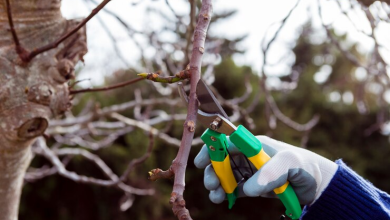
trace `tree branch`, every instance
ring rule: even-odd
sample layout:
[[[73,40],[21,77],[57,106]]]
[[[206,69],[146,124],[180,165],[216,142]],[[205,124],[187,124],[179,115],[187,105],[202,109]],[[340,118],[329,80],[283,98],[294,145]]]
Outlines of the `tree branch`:
[[[99,109],[94,112],[90,112],[84,115],[82,115],[76,118],[72,117],[73,118],[67,118],[63,120],[51,120],[49,125],[49,129],[53,129],[55,130],[57,126],[68,126],[87,123],[91,121],[96,117],[100,117],[108,115],[114,112],[121,112],[134,107],[138,105],[143,106],[163,104],[170,106],[176,106],[182,103],[180,99],[162,98],[157,99],[150,99],[142,100],[142,102],[137,102],[133,100],[131,101],[116,105],[109,106],[101,109]]]
[[[187,67],[186,69],[181,71],[174,76],[167,76],[169,77],[160,76],[161,72],[159,71],[158,71],[154,73],[142,73],[138,74],[138,76],[155,82],[166,83],[175,83],[183,80],[188,79],[191,77],[190,72],[187,65]]]
[[[171,169],[174,171],[175,175],[173,190],[170,201],[173,207],[172,210],[179,220],[188,220],[192,219],[188,211],[185,206],[185,202],[183,196],[185,185],[185,171],[188,160],[188,158],[191,147],[195,129],[198,107],[198,102],[196,94],[196,87],[200,77],[201,64],[206,36],[207,30],[210,22],[212,11],[212,4],[211,0],[203,0],[201,9],[198,16],[198,21],[194,33],[194,39],[192,53],[189,66],[189,70],[191,75],[190,85],[191,85],[189,97],[188,110],[187,117],[184,126],[181,144],[177,155],[172,164]]]
[[[9,21],[10,29],[13,39],[15,43],[15,48],[18,55],[20,55],[27,52],[22,46],[21,48],[20,42],[18,38],[17,34],[15,30],[13,21],[12,14],[11,6],[9,0],[6,0],[6,4],[8,20]]]
[[[267,57],[269,49],[271,45],[276,39],[282,29],[286,23],[286,22],[298,5],[301,0],[298,0],[296,3],[286,16],[281,22],[280,26],[274,35],[268,43],[264,46],[265,38],[262,43],[263,47],[262,49],[263,53],[263,64],[261,72],[262,79],[260,81],[260,86],[265,94],[267,107],[271,110],[274,116],[288,126],[298,131],[309,131],[318,123],[319,119],[319,115],[315,115],[310,121],[303,125],[296,122],[291,119],[282,113],[275,102],[273,97],[268,90],[265,83],[266,83],[267,76],[265,73],[265,67],[267,64]],[[273,117],[269,115],[268,120],[271,128],[273,128],[273,120],[272,122]]]
[[[172,169],[170,168],[166,171],[160,170],[162,169],[156,168],[158,169],[154,169],[150,171],[149,172],[149,180],[154,181],[155,181],[159,179],[170,179],[174,177],[174,173]]]
[[[76,90],[70,90],[69,92],[71,95],[80,93],[93,92],[105,91],[115,89],[129,85],[133,84],[144,79],[145,78],[137,78],[125,82],[116,84],[111,86],[108,86],[100,88],[91,88]]]
[[[164,133],[162,133],[157,129],[143,122],[134,120],[123,116],[117,113],[112,113],[110,116],[129,125],[137,127],[143,130],[147,131],[163,140],[169,144],[175,145],[178,146],[180,145],[180,141],[175,138],[173,138],[168,135]]]
[[[97,156],[85,150],[81,149],[69,148],[65,148],[59,149],[54,151],[48,148],[43,138],[38,138],[36,143],[39,148],[34,152],[43,156],[50,161],[57,171],[59,175],[72,180],[76,182],[99,185],[100,186],[110,186],[115,185],[119,188],[125,192],[133,194],[142,195],[150,195],[154,194],[154,189],[138,189],[125,184],[119,180],[118,176],[114,174],[110,168]],[[58,155],[80,155],[93,162],[99,167],[110,180],[104,180],[77,174],[76,172],[68,171],[58,157]]]
[[[86,18],[75,27],[67,33],[55,41],[42,47],[38,48],[35,49],[30,52],[24,51],[26,52],[20,53],[18,51],[18,53],[20,57],[24,62],[28,62],[30,61],[36,56],[44,52],[57,47],[61,43],[77,32],[80,29],[92,18],[103,8],[112,0],[105,0],[102,2],[94,9],[92,11],[87,18]],[[22,46],[19,46],[21,51],[23,49]],[[15,40],[15,44],[19,44],[18,40],[17,43]],[[9,20],[10,24],[13,21]],[[8,2],[10,0],[7,0],[7,4]]]
[[[139,158],[135,159],[134,159],[129,163],[127,168],[125,171],[119,179],[121,182],[125,181],[127,177],[133,168],[139,164],[143,163],[150,155],[152,151],[154,144],[154,137],[152,132],[150,132],[149,135],[149,145],[147,150],[145,154]]]

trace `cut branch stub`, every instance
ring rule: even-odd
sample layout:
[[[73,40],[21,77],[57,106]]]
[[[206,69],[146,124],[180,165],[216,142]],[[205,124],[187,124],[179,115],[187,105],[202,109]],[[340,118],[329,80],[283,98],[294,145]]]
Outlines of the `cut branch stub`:
[[[171,168],[166,171],[164,171],[158,168],[157,168],[150,171],[149,172],[149,177],[148,179],[152,181],[155,181],[159,179],[169,179],[174,177],[174,173],[172,168]]]
[[[40,136],[41,135],[42,135],[48,126],[48,122],[45,118],[37,117],[32,119],[31,119],[24,123],[18,130],[18,136],[19,138],[28,139]]]

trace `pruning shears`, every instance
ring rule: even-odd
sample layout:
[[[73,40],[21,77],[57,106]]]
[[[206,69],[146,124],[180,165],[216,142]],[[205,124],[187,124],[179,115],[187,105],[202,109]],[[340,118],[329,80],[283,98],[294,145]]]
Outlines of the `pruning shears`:
[[[230,140],[246,157],[259,170],[271,157],[263,150],[261,142],[250,132],[242,125],[236,126],[230,122],[227,115],[210,89],[202,80],[199,80],[196,91],[198,100],[200,104],[198,112],[198,120],[208,129],[202,134],[201,138],[207,146],[212,165],[220,181],[222,187],[226,193],[227,198],[230,210],[232,208],[238,195],[238,184],[234,176],[230,162],[231,159],[228,150],[227,136],[229,136]],[[286,208],[286,215],[292,219],[299,219],[302,212],[298,199],[293,189],[288,181],[279,188],[275,188],[274,191]],[[184,102],[188,103],[188,97],[181,84],[179,87],[179,93]]]

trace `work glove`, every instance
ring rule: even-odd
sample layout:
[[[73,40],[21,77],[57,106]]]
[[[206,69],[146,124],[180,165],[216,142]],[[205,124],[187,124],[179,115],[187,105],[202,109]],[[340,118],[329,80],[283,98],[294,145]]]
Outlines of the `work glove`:
[[[321,156],[310,151],[275,140],[265,136],[257,136],[261,143],[264,150],[271,158],[260,170],[257,170],[228,138],[228,149],[230,156],[233,160],[231,164],[233,172],[238,182],[238,196],[243,197],[247,196],[252,197],[262,196],[263,197],[276,197],[273,189],[280,187],[288,180],[296,193],[299,201],[301,205],[313,204],[320,196],[331,180],[338,168],[337,164]],[[209,197],[212,202],[217,204],[221,203],[226,199],[226,195],[212,166],[206,145],[204,145],[194,161],[197,168],[205,168],[204,179],[205,188],[210,191]]]

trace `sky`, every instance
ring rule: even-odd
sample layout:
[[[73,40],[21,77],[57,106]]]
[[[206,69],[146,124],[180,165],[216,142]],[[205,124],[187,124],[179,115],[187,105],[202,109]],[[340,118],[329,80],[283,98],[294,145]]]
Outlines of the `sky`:
[[[230,18],[220,22],[209,31],[222,36],[234,38],[248,34],[248,36],[240,46],[246,52],[242,55],[236,55],[234,58],[237,64],[252,66],[255,71],[259,72],[262,66],[261,42],[264,37],[268,41],[280,25],[280,21],[285,17],[297,1],[293,0],[276,0],[268,1],[262,0],[258,1],[248,0],[213,0],[213,10],[219,12],[237,8],[238,12]],[[101,12],[98,16],[92,19],[87,25],[87,32],[89,53],[85,57],[85,62],[77,80],[86,79],[81,85],[87,87],[102,84],[105,76],[112,74],[115,70],[126,67],[126,65],[137,66],[140,54],[137,48],[129,38],[121,25],[105,12]],[[318,30],[312,42],[320,43],[326,38],[326,33],[321,27],[318,11],[317,0],[300,0],[299,5],[290,17],[272,49],[268,58],[270,63],[276,62],[283,56],[288,55],[286,62],[276,66],[269,70],[270,74],[281,75],[289,73],[289,63],[293,62],[294,58],[290,51],[290,47],[299,36],[297,34],[300,27],[310,19]],[[337,34],[348,33],[348,39],[352,42],[358,42],[358,49],[363,53],[373,48],[373,41],[360,32],[370,33],[370,25],[361,12],[355,10],[350,13],[354,24],[342,14],[336,2],[321,0],[323,12],[324,23],[334,25]],[[166,5],[164,0],[113,0],[105,7],[114,12],[137,30],[157,30],[164,24],[162,20],[145,16],[147,7],[155,8],[173,16]],[[68,19],[86,17],[94,7],[93,3],[86,4],[86,0],[62,0],[62,13]],[[378,36],[379,41],[390,50],[390,28],[387,24],[381,26]],[[169,0],[173,8],[180,14],[188,14],[188,4],[183,0]],[[101,25],[102,19],[113,36],[117,41],[117,48],[125,59],[127,64],[121,61],[116,54],[112,41]],[[319,73],[317,79],[322,80],[330,71],[323,67],[324,71]],[[145,53],[152,58],[154,54],[153,48],[148,48]],[[344,10],[349,7],[349,1],[340,1]],[[384,50],[383,53],[390,56],[389,50]],[[355,29],[354,25],[358,27],[359,31]],[[132,3],[138,3],[135,7]],[[139,38],[141,42],[146,41]]]

